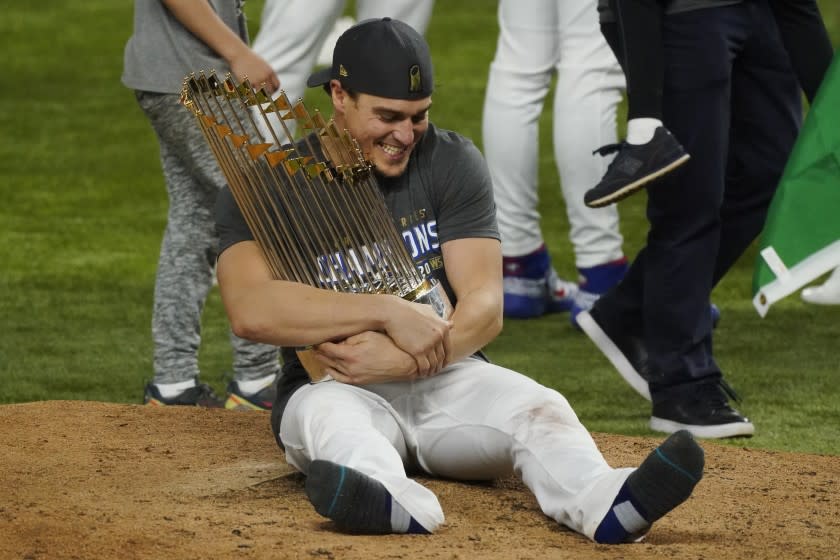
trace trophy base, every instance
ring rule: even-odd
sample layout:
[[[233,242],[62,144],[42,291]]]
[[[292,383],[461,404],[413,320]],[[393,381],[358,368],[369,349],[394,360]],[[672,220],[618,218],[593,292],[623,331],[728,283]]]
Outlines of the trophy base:
[[[453,309],[452,305],[441,283],[427,279],[402,298],[412,302],[431,305],[437,314],[441,317],[447,319],[451,316]],[[311,382],[316,383],[329,380],[333,378],[324,372],[324,367],[318,360],[310,347],[296,349],[296,353],[302,365],[309,375]]]

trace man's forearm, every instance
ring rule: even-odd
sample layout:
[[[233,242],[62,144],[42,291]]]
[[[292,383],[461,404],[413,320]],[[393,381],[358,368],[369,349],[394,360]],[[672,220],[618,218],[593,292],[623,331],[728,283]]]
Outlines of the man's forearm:
[[[242,338],[280,346],[306,346],[328,341],[340,340],[367,330],[376,331],[383,330],[387,311],[387,296],[341,293],[315,288],[295,282],[271,281],[254,287],[245,292],[235,295],[223,293],[223,300],[234,332]]]
[[[161,0],[179,22],[211,48],[220,56],[229,62],[249,49],[239,36],[224,23],[206,0]]]
[[[445,361],[449,364],[469,356],[480,350],[492,341],[501,332],[503,324],[502,314],[497,305],[497,298],[493,295],[481,289],[460,298],[457,306],[452,316],[453,326],[450,334],[451,342],[451,350]]]
[[[223,302],[234,332],[242,338],[280,346],[304,346],[342,339],[366,331],[381,331],[391,337],[399,348],[413,357],[421,375],[439,371],[449,353],[450,322],[439,317],[430,306],[414,304],[394,295],[340,293],[290,281],[273,280],[258,245],[251,240],[234,244],[223,251],[217,262],[217,274]]]

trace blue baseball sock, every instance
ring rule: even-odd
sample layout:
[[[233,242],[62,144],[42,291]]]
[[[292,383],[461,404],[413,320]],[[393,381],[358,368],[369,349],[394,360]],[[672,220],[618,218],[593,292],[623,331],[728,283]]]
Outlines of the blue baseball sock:
[[[649,515],[644,512],[639,504],[629,492],[627,482],[624,482],[609,511],[598,527],[594,536],[595,541],[602,544],[617,544],[632,541],[641,536],[648,530],[652,522],[648,520]]]
[[[629,476],[619,491],[608,512],[596,530],[593,540],[603,544],[615,544],[633,541],[643,536],[652,524],[686,500],[702,477],[704,462],[704,452],[688,431],[682,430],[671,435],[647,457],[640,467]]]
[[[505,275],[515,276],[534,279],[541,279],[545,277],[550,265],[550,258],[544,243],[537,250],[525,255],[513,257],[503,257],[503,269]]]
[[[591,267],[577,268],[582,280],[580,284],[581,289],[594,294],[604,294],[621,280],[628,270],[628,262],[625,256],[614,261]]]

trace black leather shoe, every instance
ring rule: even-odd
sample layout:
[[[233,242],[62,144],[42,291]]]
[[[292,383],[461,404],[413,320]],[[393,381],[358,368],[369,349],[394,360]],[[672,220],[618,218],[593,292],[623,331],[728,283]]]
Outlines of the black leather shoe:
[[[624,379],[633,389],[647,400],[651,399],[648,384],[651,378],[647,352],[640,337],[612,328],[599,315],[597,305],[590,310],[579,313],[576,319],[579,326],[603,353]]]
[[[687,430],[697,437],[704,438],[722,438],[754,435],[755,427],[749,420],[729,405],[727,394],[734,395],[722,379],[699,385],[684,397],[654,398],[653,411],[650,421],[650,428],[658,432],[673,433],[680,430]]]

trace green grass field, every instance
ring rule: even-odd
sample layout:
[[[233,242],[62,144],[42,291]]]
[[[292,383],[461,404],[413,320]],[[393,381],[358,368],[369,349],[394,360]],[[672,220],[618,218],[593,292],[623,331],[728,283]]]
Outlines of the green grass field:
[[[151,377],[150,319],[154,276],[167,205],[154,135],[130,92],[120,84],[123,46],[132,29],[131,3],[106,0],[75,2],[48,0],[37,4],[14,2],[5,7],[0,26],[4,56],[4,84],[0,91],[0,190],[0,403],[69,398],[139,404],[144,382]],[[758,426],[753,439],[730,441],[731,445],[840,455],[840,353],[840,309],[805,306],[795,295],[776,305],[766,319],[760,319],[750,303],[754,250],[747,253],[712,295],[724,315],[715,337],[717,360],[744,398],[741,408]],[[492,360],[521,371],[565,393],[590,430],[648,436],[649,406],[626,386],[590,342],[570,326],[566,316],[551,316],[531,321],[507,321],[503,334],[488,348]],[[491,0],[439,0],[428,34],[439,76],[432,119],[440,126],[457,130],[480,142],[481,110],[488,68],[496,40],[495,2]],[[542,116],[541,205],[546,238],[561,276],[574,276],[571,246],[550,145],[550,113]],[[222,392],[230,364],[227,325],[216,291],[206,307],[200,360],[204,379]],[[620,204],[626,254],[634,256],[646,236],[643,194]],[[835,44],[840,40],[840,8],[836,2],[821,1]],[[250,0],[246,7],[255,31],[262,2]]]

